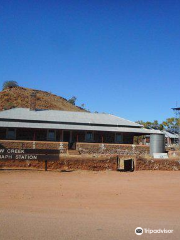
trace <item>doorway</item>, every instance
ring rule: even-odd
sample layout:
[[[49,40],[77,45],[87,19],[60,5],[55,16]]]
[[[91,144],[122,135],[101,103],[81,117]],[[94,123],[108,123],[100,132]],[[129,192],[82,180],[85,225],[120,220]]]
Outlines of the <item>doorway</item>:
[[[133,159],[127,159],[129,160],[125,160],[124,163],[124,171],[134,171],[134,163]]]
[[[118,171],[122,171],[126,172],[127,171],[132,171],[130,172],[134,171],[134,160],[132,159],[126,159],[120,158],[118,155],[117,157],[117,169]]]
[[[73,147],[72,132],[73,131],[64,131],[63,134],[63,140],[64,142],[68,142],[68,149],[72,149]]]
[[[63,141],[66,142],[70,142],[70,131],[64,131],[63,134]]]

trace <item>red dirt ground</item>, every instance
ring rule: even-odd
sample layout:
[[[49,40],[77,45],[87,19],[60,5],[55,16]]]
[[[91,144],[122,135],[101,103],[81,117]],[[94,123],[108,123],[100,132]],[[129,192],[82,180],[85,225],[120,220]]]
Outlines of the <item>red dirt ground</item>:
[[[153,239],[180,239],[180,172],[142,171],[130,173],[114,172],[109,171],[105,172],[75,171],[77,172],[51,172],[24,170],[0,170],[0,239],[7,240],[17,240],[21,239],[28,240],[33,239],[54,240],[100,240]],[[138,237],[134,232],[136,227],[155,229],[173,229],[173,234],[144,234]]]

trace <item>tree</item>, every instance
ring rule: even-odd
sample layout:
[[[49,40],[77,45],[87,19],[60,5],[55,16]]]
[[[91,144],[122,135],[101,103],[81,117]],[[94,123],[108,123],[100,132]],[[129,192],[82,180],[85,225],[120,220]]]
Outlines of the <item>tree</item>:
[[[153,125],[153,123],[149,121],[145,122],[141,121],[143,120],[138,120],[137,123],[144,126],[146,128],[151,129]]]
[[[19,86],[17,82],[15,81],[5,81],[3,84],[3,90],[7,89],[8,88],[18,87]]]
[[[144,126],[145,122],[141,121],[143,120],[139,120],[135,122],[137,123]]]
[[[162,130],[160,131],[164,130],[164,127],[162,123],[160,124],[159,125],[159,130]]]
[[[68,100],[68,102],[72,104],[73,105],[75,105],[75,103],[77,99],[74,95],[73,97]]]
[[[80,108],[85,110],[88,111],[86,108],[84,103],[80,105]]]
[[[142,122],[144,121],[140,120],[136,122],[139,123],[139,124],[144,126],[144,128],[150,129],[163,130],[164,127],[163,124],[159,124],[157,120],[152,121],[154,122],[146,121],[148,122]]]
[[[158,123],[157,119],[152,122],[148,121],[146,122],[144,122],[141,120],[138,121],[136,122],[142,125],[146,128],[151,129],[161,130],[165,130],[173,132],[177,132],[178,130],[179,125],[180,127],[180,119],[172,117],[173,118],[167,118],[166,121],[161,122],[163,123]]]
[[[154,120],[154,122],[152,122],[151,127],[154,129],[158,130],[159,129],[159,125],[158,120]]]
[[[148,121],[144,123],[144,127],[150,129],[151,129],[153,124],[151,123],[153,122]]]
[[[173,118],[167,118],[166,121],[165,121],[162,123],[165,129],[171,131],[175,132],[179,129],[178,128],[180,125],[179,119],[177,118],[171,117]]]

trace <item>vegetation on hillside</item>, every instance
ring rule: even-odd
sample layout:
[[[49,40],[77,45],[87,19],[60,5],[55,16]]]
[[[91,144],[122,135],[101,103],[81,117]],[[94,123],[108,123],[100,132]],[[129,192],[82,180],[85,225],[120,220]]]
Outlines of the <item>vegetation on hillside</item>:
[[[0,94],[0,110],[6,110],[17,107],[28,108],[29,108],[29,99],[30,95],[32,92],[36,92],[37,96],[37,109],[51,109],[55,110],[76,111],[90,111],[85,108],[85,104],[81,104],[81,107],[76,106],[76,103],[77,97],[74,96],[68,100],[62,97],[51,94],[53,93],[37,90],[20,87],[16,81],[5,81],[3,84],[3,90]],[[171,117],[160,123],[156,120],[152,122],[149,121],[145,122],[141,120],[139,120],[136,122],[142,125],[146,128],[148,129],[165,130],[173,132],[177,132],[180,125],[180,120],[177,118]],[[97,111],[94,113],[98,113]]]
[[[18,107],[25,108],[29,108],[29,103],[30,95],[32,92],[36,92],[37,100],[37,104],[36,102],[37,109],[51,109],[55,110],[76,111],[86,111],[86,110],[82,108],[72,104],[66,99],[62,97],[52,94],[49,92],[31,89],[20,87],[11,87],[13,86],[5,88],[3,91],[0,92],[0,110],[6,109],[5,110]]]
[[[18,83],[15,81],[5,81],[3,84],[3,90],[7,89],[8,88],[18,87]]]
[[[77,98],[74,96],[67,101],[73,105],[75,105]]]

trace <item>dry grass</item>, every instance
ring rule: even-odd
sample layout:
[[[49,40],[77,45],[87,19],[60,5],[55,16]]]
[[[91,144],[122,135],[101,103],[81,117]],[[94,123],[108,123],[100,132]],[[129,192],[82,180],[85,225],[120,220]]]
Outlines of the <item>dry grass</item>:
[[[15,88],[6,89],[6,90],[0,92],[0,110],[7,109],[14,107],[29,108],[29,97],[33,90],[34,91],[35,91],[37,95],[37,108],[40,109],[51,109],[56,110],[77,111],[85,111],[85,110],[73,105],[66,100],[66,99],[48,92],[37,90],[19,87],[15,87]]]

